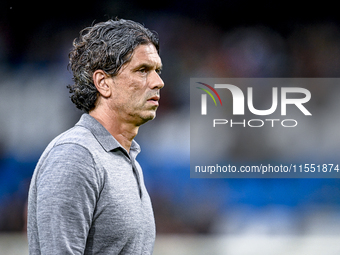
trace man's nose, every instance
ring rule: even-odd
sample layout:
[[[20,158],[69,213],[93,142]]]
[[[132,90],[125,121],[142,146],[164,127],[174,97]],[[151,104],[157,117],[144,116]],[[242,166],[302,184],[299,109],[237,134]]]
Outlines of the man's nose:
[[[151,89],[162,89],[164,87],[164,83],[159,74],[155,71],[153,71],[152,74],[150,82],[150,85]]]

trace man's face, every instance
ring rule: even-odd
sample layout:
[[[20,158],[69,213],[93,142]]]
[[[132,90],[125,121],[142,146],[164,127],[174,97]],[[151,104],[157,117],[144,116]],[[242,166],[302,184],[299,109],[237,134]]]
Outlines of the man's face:
[[[128,122],[138,126],[146,122],[155,118],[157,109],[159,104],[160,90],[165,85],[159,75],[162,65],[161,60],[154,45],[150,44],[137,46],[133,53],[131,60],[126,64],[122,68],[116,76],[112,78],[112,99],[110,103],[110,107],[122,121]]]

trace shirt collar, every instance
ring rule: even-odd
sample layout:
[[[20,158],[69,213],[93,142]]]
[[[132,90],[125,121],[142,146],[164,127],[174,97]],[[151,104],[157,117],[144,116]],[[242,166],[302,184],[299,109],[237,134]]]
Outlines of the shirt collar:
[[[94,136],[101,145],[107,152],[115,149],[120,148],[126,152],[125,148],[107,131],[108,130],[94,118],[85,112],[81,117],[76,126],[82,126],[88,129]],[[131,146],[130,151],[135,158],[137,155],[141,150],[139,144],[134,140],[133,139]]]

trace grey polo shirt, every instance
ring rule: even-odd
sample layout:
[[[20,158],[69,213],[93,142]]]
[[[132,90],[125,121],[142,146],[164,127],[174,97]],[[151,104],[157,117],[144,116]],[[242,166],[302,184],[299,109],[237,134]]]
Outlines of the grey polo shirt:
[[[28,201],[28,238],[30,254],[56,255],[61,254],[111,254],[152,254],[155,237],[155,228],[154,217],[150,199],[145,187],[141,167],[135,159],[140,150],[139,146],[134,140],[129,154],[101,124],[88,114],[84,114],[74,127],[55,138],[44,151],[35,169],[31,182]]]

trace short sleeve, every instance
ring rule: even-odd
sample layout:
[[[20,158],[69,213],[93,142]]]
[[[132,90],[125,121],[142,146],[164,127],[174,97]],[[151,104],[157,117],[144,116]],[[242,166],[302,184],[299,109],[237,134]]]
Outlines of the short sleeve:
[[[92,155],[86,148],[76,144],[64,144],[56,146],[52,149],[40,167],[36,182],[37,201],[36,212],[40,250],[42,254],[46,255],[51,254],[55,255],[60,254],[83,254],[86,244],[87,235],[91,226],[96,203],[100,192],[100,186]]]

